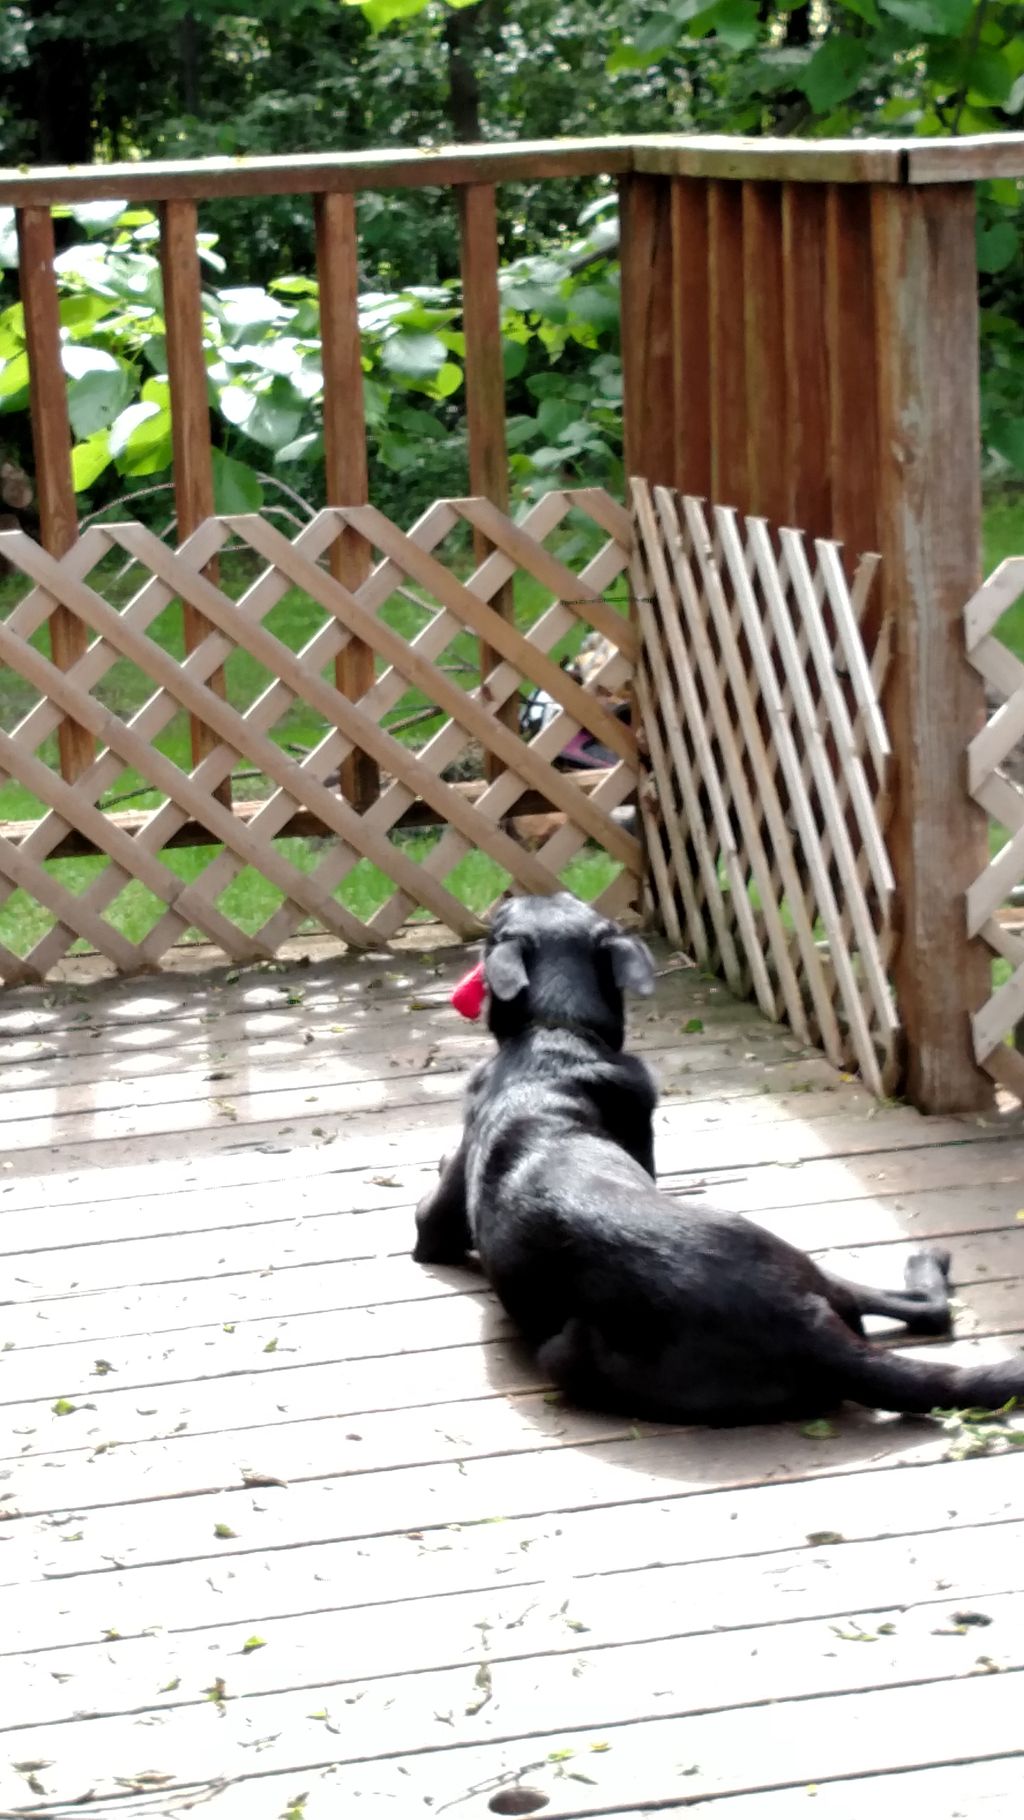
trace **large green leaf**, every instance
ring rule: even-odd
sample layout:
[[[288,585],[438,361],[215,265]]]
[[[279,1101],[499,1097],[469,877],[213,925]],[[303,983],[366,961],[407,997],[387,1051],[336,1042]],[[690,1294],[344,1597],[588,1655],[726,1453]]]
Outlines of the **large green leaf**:
[[[960,35],[966,28],[974,6],[974,0],[879,0],[880,9],[921,35],[939,37]]]
[[[62,362],[65,372],[71,380],[79,380],[89,374],[116,372],[120,370],[117,360],[106,350],[92,346],[67,343],[61,349]]]
[[[263,489],[257,473],[245,463],[226,455],[220,449],[213,449],[212,458],[215,510],[219,513],[242,513],[259,512],[263,502]]]
[[[835,33],[822,43],[796,80],[816,112],[827,113],[854,94],[871,59],[871,50],[868,41]]]
[[[0,366],[0,399],[9,399],[21,393],[27,387],[29,379],[29,367],[27,354],[23,351],[14,354]]]
[[[286,381],[275,380],[268,391],[258,395],[244,426],[246,436],[275,452],[291,443],[299,433],[305,413],[303,403]]]
[[[105,429],[96,432],[72,449],[72,473],[75,492],[86,491],[108,466],[112,459],[109,433]]]
[[[387,336],[381,346],[381,360],[385,368],[396,376],[408,379],[434,379],[445,363],[447,351],[444,344],[436,335],[423,333],[400,333]]]
[[[146,425],[160,414],[160,407],[157,403],[140,401],[129,406],[119,415],[110,430],[110,448],[112,456],[119,457],[126,451],[133,436],[138,436]]]
[[[131,394],[131,382],[128,374],[116,362],[110,369],[92,369],[68,386],[68,405],[71,427],[76,438],[84,440],[99,431],[106,431],[126,406]]]

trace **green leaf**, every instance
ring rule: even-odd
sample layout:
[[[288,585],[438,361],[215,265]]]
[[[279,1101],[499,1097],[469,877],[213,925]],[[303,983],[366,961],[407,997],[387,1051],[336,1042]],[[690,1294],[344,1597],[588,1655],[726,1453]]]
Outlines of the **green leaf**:
[[[274,452],[274,467],[299,461],[307,455],[315,456],[322,451],[322,435],[318,432],[310,430]]]
[[[19,254],[15,212],[12,208],[1,208],[0,213],[0,269],[17,269],[19,261]]]
[[[878,0],[882,11],[924,36],[959,36],[966,28],[974,6],[974,0]]]
[[[1009,100],[1014,87],[1014,73],[1003,53],[998,49],[980,44],[967,61],[963,79],[974,98],[997,105],[1004,104]]]
[[[424,333],[400,333],[388,336],[382,343],[381,360],[386,369],[397,376],[410,379],[435,379],[445,363],[446,351],[444,343],[435,335]]]
[[[21,352],[6,360],[0,369],[0,399],[9,398],[21,392],[27,387],[29,379],[29,367],[27,353]]]
[[[553,396],[542,399],[537,415],[538,425],[545,436],[551,439],[558,439],[570,426],[579,422],[579,411],[576,405],[570,401]]]
[[[461,367],[453,362],[446,361],[434,378],[429,388],[431,395],[439,399],[448,397],[458,390],[462,383],[463,375]]]
[[[111,428],[110,437],[110,451],[112,456],[118,457],[125,452],[132,437],[147,423],[160,414],[160,406],[154,402],[138,402],[129,406],[120,414]]]
[[[1024,475],[1024,417],[1012,418],[990,428],[988,440],[991,445],[1002,457]]]
[[[118,363],[112,355],[104,350],[90,346],[66,345],[61,350],[62,364],[69,377],[74,380],[79,379],[88,374],[101,372],[106,373],[119,371]]]
[[[704,1028],[703,1021],[697,1017],[692,1017],[683,1027],[684,1034],[698,1034],[703,1032]]]
[[[979,228],[977,236],[978,269],[984,273],[998,273],[1010,265],[1017,256],[1019,241],[1017,229],[1011,222],[1001,221]]]
[[[756,0],[720,0],[705,22],[714,30],[716,36],[731,49],[742,50],[750,48],[759,39],[761,27]]]
[[[234,384],[230,384],[221,389],[218,396],[219,408],[226,421],[237,427],[244,426],[256,403],[256,397],[254,393]]]
[[[118,306],[112,299],[93,294],[79,294],[62,298],[59,307],[59,318],[62,326],[68,329],[74,337],[84,334],[98,322],[114,313]]]
[[[257,1635],[253,1635],[246,1640],[242,1647],[242,1654],[249,1654],[266,1647],[266,1643],[264,1639]]]
[[[111,462],[110,437],[107,429],[102,429],[89,436],[86,440],[74,446],[71,454],[73,483],[76,493],[86,491]]]
[[[233,327],[249,327],[260,324],[270,325],[290,321],[294,313],[291,308],[278,302],[260,287],[240,287],[221,290],[218,295],[220,313],[227,324]]]
[[[825,113],[854,93],[871,58],[870,45],[863,40],[837,34],[825,39],[801,73],[794,79],[816,112]]]
[[[251,412],[245,422],[245,433],[247,437],[275,451],[293,442],[300,430],[305,412],[303,404],[287,381],[275,380],[267,392],[258,395]]]
[[[89,371],[68,386],[68,405],[71,427],[76,438],[85,441],[97,432],[107,430],[127,404],[131,389],[129,377],[117,363],[113,362],[111,368]]]
[[[410,18],[421,12],[428,3],[428,0],[345,0],[345,5],[359,4],[366,20],[375,34],[384,30],[399,19]]]
[[[258,475],[247,464],[225,455],[220,449],[213,449],[212,456],[215,510],[219,513],[247,513],[259,511],[263,501],[263,491]]]
[[[77,1412],[76,1407],[73,1403],[64,1398],[60,1398],[52,1407],[52,1413],[60,1417],[66,1416]]]
[[[611,287],[606,289],[596,286],[581,286],[570,298],[570,315],[588,323],[599,331],[617,327],[620,315],[619,299]]]
[[[235,1531],[228,1525],[222,1522],[217,1522],[214,1527],[214,1535],[216,1539],[237,1539]]]

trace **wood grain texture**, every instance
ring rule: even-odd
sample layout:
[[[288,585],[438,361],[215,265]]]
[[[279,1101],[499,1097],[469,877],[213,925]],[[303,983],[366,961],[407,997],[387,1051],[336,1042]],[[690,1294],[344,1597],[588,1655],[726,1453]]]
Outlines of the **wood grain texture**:
[[[877,377],[878,355],[870,193],[864,186],[843,187],[829,186],[826,198],[826,284],[825,311],[828,343],[830,412],[828,461],[831,477],[832,535],[843,544],[847,573],[851,578],[861,554],[879,549],[879,429]],[[864,627],[868,649],[873,649],[878,629],[881,594]]]
[[[708,185],[702,180],[679,178],[672,181],[670,193],[672,264],[673,415],[675,424],[676,463],[672,483],[681,492],[707,498],[711,487],[711,387],[709,333]]]
[[[669,183],[654,177],[627,177],[620,181],[620,228],[622,317],[624,454],[627,476],[641,476],[653,484],[671,484],[676,464],[676,428],[671,407],[674,395],[672,230]]]
[[[45,549],[62,558],[77,538],[77,514],[71,464],[71,434],[67,397],[67,384],[62,364],[59,307],[54,266],[54,230],[49,206],[32,206],[18,209],[19,279],[28,357],[33,447],[41,536]],[[55,605],[49,621],[52,660],[65,671],[86,652],[88,631],[65,606]],[[92,738],[76,720],[64,716],[56,728],[62,777],[71,784],[89,766],[95,753]]]
[[[987,819],[964,788],[964,753],[984,714],[983,686],[967,661],[963,635],[963,607],[980,582],[980,505],[977,298],[974,256],[974,199],[969,190],[938,186],[918,191],[875,191],[872,206],[879,389],[879,499],[883,597],[893,617],[896,641],[886,704],[898,768],[890,841],[901,904],[902,936],[896,960],[895,981],[906,1046],[906,1087],[915,1104],[931,1112],[985,1107],[991,1102],[991,1084],[975,1063],[969,1022],[988,994],[988,960],[983,942],[965,935],[964,895],[987,861]]]
[[[324,381],[323,419],[325,499],[332,506],[364,505],[369,498],[361,339],[358,320],[358,247],[355,198],[348,194],[321,194],[314,197],[315,234]],[[354,591],[369,577],[373,553],[356,532],[346,525],[329,551],[330,571],[346,587]],[[352,638],[335,660],[336,687],[351,700],[359,701],[375,681],[373,650],[361,641]],[[340,791],[356,808],[365,809],[379,794],[379,768],[365,752],[355,748],[340,768]]]
[[[790,405],[786,359],[782,209],[782,191],[778,184],[748,181],[742,185],[742,216],[743,298],[745,341],[745,405],[747,444],[747,489],[743,510],[766,517],[774,528],[786,521],[790,498],[788,469]],[[725,503],[741,503],[730,498]]]
[[[827,225],[827,191],[824,186],[787,184],[782,191],[782,265],[786,398],[785,520],[812,538],[833,538],[833,466],[826,273]],[[843,447],[843,459],[858,451]]]
[[[715,180],[709,186],[709,302],[711,397],[711,493],[714,501],[745,511],[749,495],[748,476],[746,351],[743,239],[743,201],[741,185]]]
[[[191,535],[215,510],[207,372],[203,342],[201,275],[197,247],[198,215],[195,203],[188,200],[167,201],[160,210],[160,253],[163,285],[166,345],[171,404],[174,491],[179,542]],[[210,625],[189,600],[182,601],[185,653],[194,651],[210,633]],[[215,735],[199,718],[191,717],[190,729],[193,764],[198,764],[217,744]],[[212,676],[209,686],[223,698],[227,691],[222,669]],[[218,801],[230,804],[230,782],[226,779],[218,788]],[[217,582],[217,565],[213,560],[206,571],[212,582]]]

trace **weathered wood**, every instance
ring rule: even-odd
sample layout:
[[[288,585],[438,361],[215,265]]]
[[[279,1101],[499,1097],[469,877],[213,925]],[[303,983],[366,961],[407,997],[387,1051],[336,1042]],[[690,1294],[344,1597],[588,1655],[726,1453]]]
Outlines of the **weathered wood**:
[[[653,484],[672,484],[676,467],[676,428],[671,407],[674,395],[673,314],[673,258],[670,184],[660,178],[631,176],[620,181],[621,339],[623,362],[623,422],[624,456],[627,476],[640,475]]]
[[[870,192],[862,186],[831,186],[826,195],[826,278],[825,313],[828,343],[830,412],[827,459],[831,480],[831,534],[844,545],[847,573],[852,577],[858,557],[879,548],[877,340]],[[878,628],[879,604],[871,610],[864,631],[869,650],[873,648]]]
[[[505,384],[498,273],[499,251],[496,189],[492,183],[477,183],[458,187],[462,314],[465,348],[466,406],[470,489],[507,513],[509,502],[509,482],[505,427]],[[505,583],[492,599],[492,607],[504,619],[514,624],[514,593],[511,583]],[[480,643],[481,699],[488,700],[487,680],[498,666],[499,654]],[[518,731],[518,696],[512,696],[496,710],[499,719],[511,730]],[[478,565],[484,562],[492,547],[480,529],[474,529],[474,554]],[[487,754],[486,775],[492,782],[503,770],[492,754]]]
[[[826,270],[828,193],[824,186],[787,184],[782,191],[782,270],[786,390],[786,501],[782,518],[812,538],[831,538],[838,535],[833,522],[832,501],[834,453],[831,444],[831,417]],[[842,459],[859,456],[859,444],[854,436],[842,447]]]
[[[45,548],[59,559],[72,547],[77,535],[77,516],[71,462],[71,435],[67,397],[67,384],[62,364],[59,307],[54,266],[54,230],[49,205],[21,207],[17,214],[20,289],[28,357],[31,418],[41,537]],[[87,630],[65,606],[56,603],[48,620],[53,661],[66,671],[84,654],[88,643]],[[91,764],[94,754],[93,739],[75,719],[64,716],[57,727],[61,775],[71,783]]]
[[[160,212],[160,245],[174,465],[173,470],[178,541],[184,541],[215,509],[207,374],[203,338],[201,276],[196,240],[198,221],[196,204],[188,199],[164,202]],[[191,654],[209,634],[211,626],[187,598],[182,603],[185,651]],[[216,737],[200,718],[190,720],[192,758],[194,766],[217,745]],[[211,676],[209,686],[223,698],[227,692],[223,669]],[[218,788],[218,801],[230,805],[230,783],[226,779]],[[215,560],[205,570],[213,584],[219,579]]]
[[[329,506],[363,505],[369,498],[361,339],[358,318],[358,248],[355,199],[344,194],[320,194],[313,198],[324,384],[323,415],[325,498]],[[350,591],[362,586],[371,571],[372,553],[359,534],[346,524],[329,550],[331,574]],[[359,701],[375,682],[373,649],[352,638],[335,659],[335,686],[350,699]],[[364,810],[379,792],[379,769],[365,752],[355,749],[340,767],[340,791],[356,807]]]
[[[790,494],[788,469],[790,400],[788,395],[784,311],[784,284],[782,192],[777,184],[748,181],[742,187],[742,228],[745,400],[747,435],[747,487],[745,499],[720,498],[769,519],[774,527],[786,521]]]
[[[670,190],[672,268],[673,414],[675,429],[676,462],[672,482],[681,492],[707,497],[711,488],[711,384],[709,342],[709,288],[708,187],[705,181],[683,178],[673,180]]]
[[[743,192],[738,184],[714,180],[708,191],[710,372],[711,376],[711,493],[714,500],[744,510],[748,500],[748,472],[743,234]]]
[[[928,1112],[986,1107],[991,1102],[991,1084],[974,1060],[969,1020],[988,994],[988,958],[982,942],[965,938],[963,899],[987,859],[987,821],[963,788],[963,752],[984,717],[983,686],[966,661],[962,628],[963,606],[980,580],[981,517],[978,442],[977,292],[974,261],[974,201],[970,190],[940,187],[873,193],[872,215],[879,382],[879,505],[883,595],[895,625],[895,654],[889,677],[888,716],[898,765],[890,844],[903,913],[894,980],[906,1043],[907,1089],[915,1103]]]

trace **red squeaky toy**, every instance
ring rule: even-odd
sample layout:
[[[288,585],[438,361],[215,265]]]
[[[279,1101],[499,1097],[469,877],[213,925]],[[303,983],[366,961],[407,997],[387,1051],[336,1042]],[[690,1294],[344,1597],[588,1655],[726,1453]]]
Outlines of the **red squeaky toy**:
[[[457,985],[452,993],[450,1002],[454,1009],[467,1020],[476,1021],[481,1013],[485,995],[484,966],[481,960]]]

